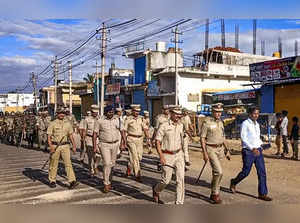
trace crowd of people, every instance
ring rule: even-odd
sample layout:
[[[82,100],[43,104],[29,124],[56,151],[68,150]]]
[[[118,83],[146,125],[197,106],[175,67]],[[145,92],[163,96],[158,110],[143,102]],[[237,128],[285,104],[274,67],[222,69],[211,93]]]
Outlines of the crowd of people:
[[[155,119],[154,126],[150,126],[149,111],[144,111],[142,116],[141,106],[137,104],[132,104],[130,109],[126,110],[124,115],[122,108],[115,108],[109,105],[104,108],[104,116],[99,116],[99,106],[93,105],[79,124],[67,108],[57,108],[55,116],[52,120],[47,112],[39,112],[37,117],[32,112],[27,113],[5,114],[1,115],[0,126],[2,143],[8,143],[20,147],[24,138],[28,142],[28,146],[33,147],[36,138],[38,147],[50,152],[48,180],[51,188],[56,188],[56,179],[59,161],[63,160],[69,184],[70,189],[75,188],[79,183],[74,172],[71,160],[71,152],[75,153],[77,150],[73,132],[79,133],[81,139],[80,162],[84,164],[86,156],[90,177],[93,177],[98,174],[101,160],[103,174],[104,194],[112,190],[114,167],[118,159],[123,151],[128,151],[129,157],[125,175],[134,177],[137,182],[143,182],[143,174],[141,168],[141,163],[145,147],[148,154],[152,153],[155,146],[160,162],[158,168],[162,171],[161,179],[152,187],[153,193],[153,201],[157,203],[164,203],[160,198],[160,194],[170,182],[174,172],[176,176],[176,204],[183,204],[185,193],[185,173],[191,164],[188,148],[189,141],[196,134],[190,118],[188,110],[174,105],[163,106],[162,111]],[[210,200],[216,204],[222,203],[220,188],[223,172],[221,161],[225,156],[230,161],[230,153],[226,145],[223,123],[221,117],[223,110],[223,105],[219,103],[212,106],[212,116],[205,119],[198,134],[200,136],[204,162],[210,164],[212,171],[211,191]],[[230,190],[235,193],[237,184],[248,176],[253,164],[257,166],[259,183],[258,187],[259,194],[258,198],[265,201],[272,201],[268,194],[262,144],[260,137],[260,127],[256,121],[260,111],[256,108],[249,111],[249,119],[243,122],[241,133],[241,139],[243,143],[243,170],[230,183]],[[288,135],[284,131],[279,135],[283,138]],[[295,123],[294,132],[296,131],[297,120],[293,119]],[[291,134],[292,139],[296,141],[295,134]]]
[[[292,153],[291,159],[296,160],[298,160],[298,150],[299,130],[299,126],[298,121],[299,123],[299,118],[297,117],[296,116],[292,118],[293,125],[290,134],[288,134],[288,121],[287,114],[288,116],[288,111],[284,110],[282,112],[276,113],[276,119],[277,119],[275,128],[277,133],[275,142],[277,147],[277,151],[275,155],[280,156],[285,159],[289,153],[289,149],[288,140],[289,139],[292,147],[293,155]]]

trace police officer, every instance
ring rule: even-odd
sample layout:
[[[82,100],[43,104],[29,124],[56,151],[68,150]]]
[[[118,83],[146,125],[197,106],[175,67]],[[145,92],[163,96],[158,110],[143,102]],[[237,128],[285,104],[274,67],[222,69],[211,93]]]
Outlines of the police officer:
[[[10,112],[6,112],[6,116],[7,116],[6,120],[5,120],[7,128],[6,141],[7,143],[12,145],[14,141],[14,120],[15,116],[14,112],[8,113]]]
[[[38,120],[37,119],[37,123],[38,137],[38,143],[40,150],[43,145],[44,147],[44,151],[47,151],[48,147],[47,138],[47,129],[49,125],[50,122],[48,118],[47,120],[47,112],[40,112],[40,116]]]
[[[85,121],[86,118],[91,117],[91,111],[87,111],[87,116],[83,116],[79,124],[79,132],[81,139],[81,144],[80,157],[80,161],[83,166],[84,162],[84,161],[86,153],[86,144],[84,140],[83,133],[83,132]]]
[[[222,201],[220,197],[220,185],[223,174],[222,166],[221,161],[224,157],[225,139],[224,128],[223,123],[221,119],[221,115],[223,110],[222,103],[217,103],[212,106],[212,117],[208,117],[203,123],[201,130],[201,143],[203,151],[203,158],[205,162],[209,161],[211,166],[212,172],[211,190],[211,194],[210,199],[216,204],[220,204]],[[227,154],[227,158],[229,159],[229,154]]]
[[[149,130],[149,137],[152,138],[153,136],[154,129],[153,128],[151,125],[149,116],[149,112],[147,111],[143,111],[144,114],[143,119],[144,117],[144,121],[146,125]],[[152,154],[152,148],[151,144],[147,144],[146,149],[147,147],[148,153],[148,154]],[[147,141],[147,138],[146,139]]]
[[[94,107],[92,110],[92,115],[89,116],[89,115],[84,119],[81,128],[80,126],[82,133],[82,138],[85,145],[88,158],[88,164],[91,178],[92,177],[94,177],[94,175],[98,173],[96,163],[96,156],[95,156],[97,151],[94,152],[93,143],[93,138],[94,128],[96,123],[98,119],[97,118],[99,109],[96,109],[98,108],[94,106]]]
[[[183,151],[184,149],[185,164],[186,166],[190,166],[191,165],[189,155],[188,147],[190,139],[191,137],[192,139],[192,123],[187,109],[183,108],[183,115],[181,119],[182,124],[183,123],[185,135],[184,133],[184,146]]]
[[[56,119],[51,122],[47,130],[48,138],[48,145],[49,143],[51,157],[49,167],[49,173],[48,177],[50,184],[51,189],[56,187],[56,178],[59,160],[60,157],[62,157],[65,166],[65,170],[67,174],[69,185],[69,189],[73,189],[79,184],[76,180],[71,161],[70,146],[70,140],[73,146],[73,152],[76,153],[76,147],[75,142],[73,136],[73,128],[69,122],[64,121],[65,116],[65,112],[62,108],[58,108],[57,111]]]
[[[120,123],[117,119],[113,118],[114,112],[113,107],[110,105],[105,107],[104,112],[105,116],[101,119],[97,120],[95,124],[93,141],[94,147],[94,152],[100,150],[102,155],[103,163],[103,173],[104,189],[104,193],[108,193],[112,189],[111,185],[113,173],[113,168],[114,168],[117,156],[117,152],[120,145],[119,141],[120,139]],[[99,139],[99,145],[97,142],[97,136]]]
[[[35,138],[36,134],[36,119],[32,111],[30,111],[28,115],[25,118],[25,128],[26,134],[28,145],[31,148],[33,148]]]
[[[143,150],[143,133],[144,131],[146,138],[147,136],[147,143],[150,144],[150,140],[147,127],[143,120],[142,116],[139,115],[141,109],[140,105],[132,104],[131,107],[132,111],[132,115],[126,119],[122,133],[123,143],[122,147],[123,149],[127,145],[129,152],[130,161],[127,167],[127,176],[130,176],[131,172],[132,169],[133,171],[137,181],[141,182],[142,181],[140,168],[140,161],[142,160]]]
[[[116,108],[116,113],[113,118],[116,119],[119,124],[119,128],[121,131],[121,126],[124,126],[124,120],[122,112],[122,108],[121,107],[117,107],[119,108]],[[120,148],[122,136],[121,137],[121,133],[119,130],[119,142],[117,154],[117,159],[121,158],[121,153]]]
[[[152,139],[154,140],[156,136],[156,133],[160,125],[168,121],[170,117],[169,114],[169,107],[168,105],[164,105],[162,109],[162,113],[160,114],[155,118],[154,131]]]
[[[20,112],[16,112],[16,114],[13,121],[13,132],[14,134],[15,144],[18,148],[20,146],[22,138],[23,137],[25,136],[23,135],[25,131],[26,125],[26,121]]]
[[[162,178],[160,182],[153,187],[153,195],[155,203],[160,203],[162,202],[159,197],[159,193],[163,191],[166,186],[170,183],[172,176],[173,170],[175,170],[176,178],[176,199],[175,204],[184,204],[184,194],[185,188],[184,183],[185,165],[183,147],[183,143],[184,129],[183,125],[180,120],[180,116],[182,113],[180,107],[173,107],[171,110],[171,115],[170,120],[160,125],[156,135],[156,148],[159,155],[163,170],[162,174]]]

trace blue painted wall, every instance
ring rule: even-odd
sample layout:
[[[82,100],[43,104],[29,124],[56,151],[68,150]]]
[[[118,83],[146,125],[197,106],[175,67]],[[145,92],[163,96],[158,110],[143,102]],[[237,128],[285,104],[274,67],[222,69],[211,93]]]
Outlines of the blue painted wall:
[[[261,96],[261,112],[264,113],[273,113],[274,111],[274,87],[272,86],[262,86],[260,90]]]
[[[145,99],[144,90],[135,90],[133,93],[133,103],[136,104],[140,104],[141,106],[142,111],[145,110],[147,110],[147,104]]]
[[[142,84],[146,82],[146,56],[142,56],[144,57],[137,58],[135,59],[134,66],[134,76],[135,74],[134,80],[134,84]]]

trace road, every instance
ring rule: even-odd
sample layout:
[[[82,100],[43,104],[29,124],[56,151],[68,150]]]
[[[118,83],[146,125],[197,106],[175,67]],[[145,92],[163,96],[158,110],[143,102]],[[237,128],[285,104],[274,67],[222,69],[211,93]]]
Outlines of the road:
[[[0,204],[50,204],[54,203],[73,204],[153,204],[152,197],[152,185],[156,183],[160,178],[160,172],[158,172],[156,166],[157,160],[156,155],[144,155],[142,162],[142,167],[143,183],[138,183],[132,178],[126,178],[124,174],[126,169],[126,164],[128,156],[126,153],[117,162],[113,184],[114,189],[109,193],[105,194],[102,192],[103,186],[101,173],[94,179],[89,178],[87,169],[81,166],[78,161],[79,153],[72,157],[73,166],[78,180],[80,184],[76,189],[68,190],[67,185],[67,180],[63,168],[60,168],[58,176],[58,186],[54,189],[49,188],[47,180],[47,167],[45,171],[41,170],[43,164],[50,154],[38,150],[34,150],[25,148],[18,148],[11,146],[0,144]],[[271,157],[266,159],[266,165],[268,170],[270,169],[268,176],[270,190],[270,194],[274,199],[273,204],[298,204],[300,196],[299,189],[299,172],[300,162],[288,160],[274,159]],[[240,169],[241,165],[241,159],[240,155],[235,155],[230,162],[224,160],[224,175],[222,183],[222,194],[223,204],[261,204],[264,202],[257,199],[257,180],[254,167],[248,178],[238,186],[239,193],[234,195],[229,192],[228,187],[230,178],[235,176]],[[186,172],[185,184],[186,188],[185,204],[198,204],[211,205],[209,200],[211,172],[209,164],[205,170],[199,184],[194,184],[203,163],[200,151],[196,149],[191,151],[192,168]],[[173,204],[175,199],[175,180],[161,193],[161,199],[168,204]],[[290,179],[286,174],[288,170],[290,174],[295,174],[294,178],[291,182]],[[289,162],[288,167],[282,166]]]

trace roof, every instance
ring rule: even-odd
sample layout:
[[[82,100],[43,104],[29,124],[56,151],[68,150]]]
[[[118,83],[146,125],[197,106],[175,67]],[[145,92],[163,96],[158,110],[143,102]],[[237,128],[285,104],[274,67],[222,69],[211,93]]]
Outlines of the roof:
[[[214,95],[214,96],[218,95],[231,94],[244,93],[246,92],[257,91],[260,89],[258,88],[254,89],[246,89],[234,90],[228,91],[218,92],[212,95]]]

